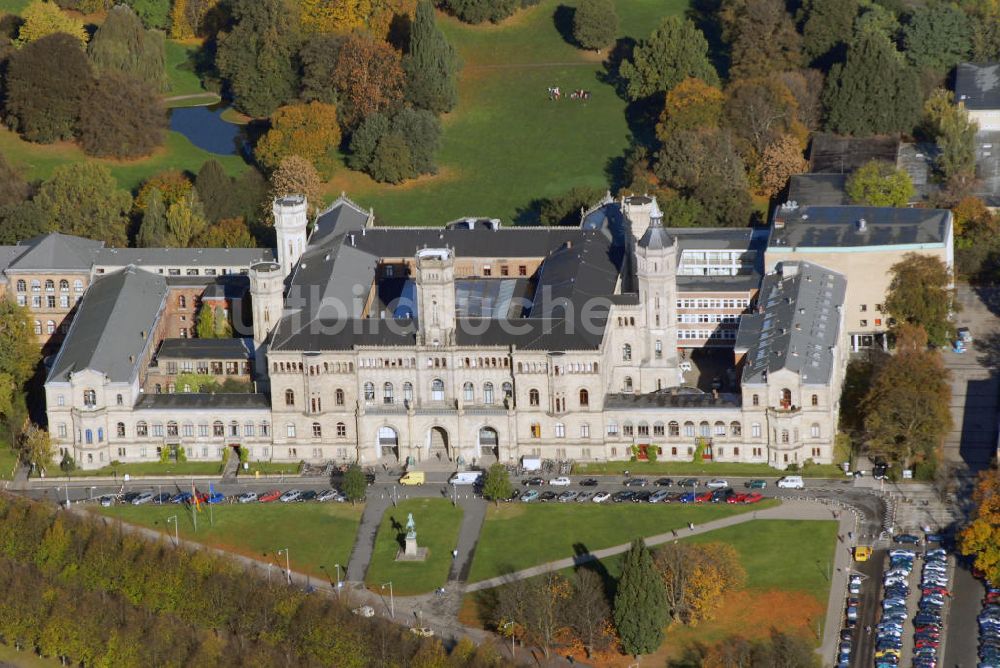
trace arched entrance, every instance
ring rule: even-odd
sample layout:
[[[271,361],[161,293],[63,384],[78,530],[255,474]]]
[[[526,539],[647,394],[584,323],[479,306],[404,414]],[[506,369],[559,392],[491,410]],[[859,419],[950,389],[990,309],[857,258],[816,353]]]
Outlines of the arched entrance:
[[[443,427],[435,426],[429,429],[427,437],[428,460],[446,461],[451,459],[449,447],[449,437],[447,432]]]
[[[478,457],[481,464],[485,466],[498,461],[500,457],[498,432],[493,427],[487,426],[483,426],[478,433]]]
[[[396,430],[389,426],[383,426],[378,429],[377,438],[377,450],[379,458],[385,460],[389,460],[393,463],[398,463],[399,459],[399,451],[398,434]]]

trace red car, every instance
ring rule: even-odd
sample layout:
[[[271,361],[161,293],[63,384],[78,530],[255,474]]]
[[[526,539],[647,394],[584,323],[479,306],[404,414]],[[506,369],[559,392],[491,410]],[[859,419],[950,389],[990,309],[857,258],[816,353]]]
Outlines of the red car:
[[[745,500],[744,498],[744,503],[749,504],[760,502],[764,497],[761,493],[757,492],[752,492],[754,493],[747,494]]]
[[[708,491],[695,495],[695,502],[711,502],[713,492],[712,491]]]
[[[275,489],[262,494],[258,497],[258,501],[261,503],[273,502],[280,498],[281,494],[282,494],[280,490]]]
[[[915,643],[915,647],[918,649],[926,647],[937,648],[940,644],[939,640],[929,639],[920,639]]]
[[[741,503],[745,503],[748,495],[744,493],[737,493],[727,498],[727,503],[732,504]]]
[[[942,596],[950,596],[950,592],[947,588],[938,586],[933,586],[929,587],[922,588],[922,594],[926,595],[931,594],[938,594]]]

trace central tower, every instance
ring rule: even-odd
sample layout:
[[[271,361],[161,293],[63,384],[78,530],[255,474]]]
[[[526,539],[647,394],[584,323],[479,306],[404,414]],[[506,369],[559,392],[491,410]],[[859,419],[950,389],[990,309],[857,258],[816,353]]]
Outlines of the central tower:
[[[662,225],[662,213],[654,197],[650,206],[649,226],[637,243],[636,252],[639,297],[642,307],[640,321],[644,334],[643,342],[642,367],[651,371],[642,373],[641,391],[645,392],[676,385],[677,350],[676,305],[676,278],[678,258],[678,248],[675,240]]]
[[[448,345],[454,342],[454,335],[456,316],[454,267],[454,254],[451,248],[426,248],[418,251],[415,258],[416,276],[417,316],[422,340],[425,345]]]
[[[306,248],[308,217],[308,201],[304,195],[289,195],[274,199],[272,210],[276,235],[277,255],[283,278],[289,276]]]

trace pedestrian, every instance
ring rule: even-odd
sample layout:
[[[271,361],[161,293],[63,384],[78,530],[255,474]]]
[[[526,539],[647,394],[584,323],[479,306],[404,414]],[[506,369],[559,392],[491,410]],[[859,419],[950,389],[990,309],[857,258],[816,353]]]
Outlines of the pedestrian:
[[[452,551],[452,553],[453,559],[457,559],[458,551],[457,549],[456,549]]]
[[[693,531],[695,526],[693,522],[689,522],[688,525],[689,530],[691,530]]]
[[[838,542],[843,542],[843,535],[841,534],[837,534]]]
[[[677,532],[676,530],[672,530],[672,534],[675,539],[677,536]]]
[[[852,541],[853,541],[853,531],[849,531],[848,534],[848,539]]]

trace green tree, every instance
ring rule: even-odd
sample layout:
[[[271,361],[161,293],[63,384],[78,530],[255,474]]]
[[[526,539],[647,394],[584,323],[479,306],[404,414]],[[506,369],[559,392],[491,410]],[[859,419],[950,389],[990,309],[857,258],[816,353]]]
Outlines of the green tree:
[[[404,108],[391,118],[377,113],[367,117],[352,136],[348,164],[354,169],[360,169],[379,181],[397,183],[424,173],[433,173],[437,171],[435,157],[440,141],[441,126],[436,117],[429,111],[409,108]]]
[[[977,124],[969,119],[967,110],[963,107],[954,104],[952,92],[942,89],[937,89],[930,96],[924,106],[924,120],[922,130],[931,138],[936,141],[939,151],[934,165],[946,182],[952,185],[962,185],[974,179],[976,158],[975,151],[975,137],[978,130]]]
[[[48,143],[70,138],[74,133],[82,102],[93,76],[79,41],[63,33],[56,33],[32,42],[12,54],[8,62],[5,83],[5,107],[8,123],[28,141]]]
[[[318,101],[330,104],[337,104],[338,98],[333,73],[338,62],[340,48],[344,41],[344,35],[314,34],[307,37],[299,53],[299,59],[302,65],[301,96],[305,101]]]
[[[722,0],[719,14],[723,27],[723,36],[730,45],[731,59],[730,75],[734,78],[759,77],[775,72],[796,69],[801,63],[801,39],[790,16],[787,11],[783,0]]]
[[[154,188],[147,199],[145,210],[142,215],[141,223],[136,241],[137,246],[146,248],[153,247],[163,247],[167,245],[166,209],[161,192],[158,188]]]
[[[233,334],[231,324],[226,316],[225,312],[221,306],[215,306],[214,325],[215,327],[214,332],[215,338],[231,338]]]
[[[20,12],[23,22],[19,28],[17,43],[22,46],[54,34],[65,34],[70,36],[82,46],[87,43],[87,33],[81,21],[63,12],[56,4],[39,0],[33,0]]]
[[[885,309],[899,323],[906,323],[920,327],[925,331],[930,342],[938,346],[946,346],[953,336],[955,330],[948,316],[954,306],[954,294],[951,287],[952,277],[949,269],[939,258],[908,252],[901,261],[893,265],[890,270],[892,277],[886,298]]]
[[[397,184],[414,175],[412,151],[405,137],[398,133],[393,132],[380,139],[367,171],[376,181]]]
[[[209,221],[214,222],[237,215],[236,201],[239,197],[235,191],[235,182],[225,171],[221,163],[214,159],[209,159],[203,164],[195,178],[195,187],[203,204],[205,214]]]
[[[170,25],[170,0],[125,0],[124,3],[132,8],[141,20],[144,26],[151,29],[164,30],[168,29]]]
[[[216,338],[215,334],[216,330],[215,316],[214,309],[208,305],[203,305],[199,310],[197,315],[195,331],[197,338],[204,339]]]
[[[109,246],[126,247],[128,214],[132,206],[132,198],[128,192],[119,188],[109,169],[105,165],[91,162],[79,162],[55,166],[49,180],[43,183],[34,200],[42,213],[57,224],[59,231],[104,241]]]
[[[581,209],[589,209],[604,197],[605,191],[599,188],[584,186],[576,186],[561,195],[548,198],[541,201],[538,208],[539,221],[542,225],[553,226],[579,226],[581,222],[580,217]]]
[[[156,91],[163,91],[166,85],[165,64],[165,41],[162,31],[145,29],[136,13],[126,5],[115,5],[108,13],[106,20],[97,30],[87,49],[91,61],[98,73],[118,72],[147,83]],[[127,111],[125,107],[118,111]]]
[[[35,471],[46,471],[54,460],[56,451],[51,441],[48,431],[27,420],[17,436],[16,446],[20,459],[23,463],[35,465]]]
[[[959,7],[943,3],[916,7],[903,25],[902,34],[902,42],[906,56],[913,65],[923,68],[929,68],[940,71],[948,70],[968,58],[971,51],[971,40],[972,30],[968,16]]]
[[[85,102],[81,107],[78,125],[78,132],[83,151],[89,155],[122,159],[132,159],[147,156],[163,143],[168,125],[168,117],[161,97],[153,87],[142,81],[116,71],[109,71],[98,78],[87,91]]]
[[[859,0],[805,0],[800,10],[799,17],[802,22],[802,43],[805,54],[812,62],[825,60],[835,49],[844,45],[850,37],[859,8]]]
[[[623,61],[619,71],[626,84],[626,92],[630,100],[638,100],[669,91],[687,77],[695,77],[710,85],[719,85],[718,75],[708,58],[708,43],[703,34],[691,20],[675,16],[669,16],[664,19],[649,38],[636,45],[631,59]]]
[[[74,459],[67,450],[63,455],[59,465],[60,470],[67,475],[76,470],[76,463]]]
[[[457,103],[458,95],[457,90],[458,58],[454,48],[437,25],[433,5],[429,0],[423,0],[418,3],[411,32],[409,52],[402,64],[407,77],[406,97],[414,106],[436,113],[445,113],[451,111]]]
[[[180,201],[173,204],[167,209],[166,220],[167,235],[166,240],[168,246],[176,248],[190,247],[192,241],[207,228],[208,224],[204,214],[203,208],[195,190],[191,189]]]
[[[618,583],[614,604],[614,618],[623,650],[631,655],[649,654],[658,649],[663,639],[663,630],[667,617],[666,601],[662,581],[656,570],[652,557],[642,538],[635,538],[624,558],[621,577]]]
[[[482,23],[488,21],[497,23],[510,16],[520,7],[523,0],[444,0],[444,5],[463,21],[474,24]]]
[[[880,35],[864,33],[848,49],[846,63],[834,65],[828,76],[823,96],[827,114],[827,128],[836,132],[861,136],[901,132],[908,133],[914,126],[918,117],[921,103],[920,89],[915,72],[904,62],[892,44]],[[886,100],[892,100],[892,104],[886,104]]]
[[[277,108],[293,99],[298,91],[298,72],[296,58],[300,40],[299,35],[298,13],[291,8],[285,0],[236,0],[232,5],[233,27],[231,31],[220,36],[215,64],[233,96],[235,108],[253,117],[270,116]]]
[[[612,0],[582,0],[577,6],[573,15],[573,36],[577,43],[584,48],[598,51],[613,45],[619,29],[619,19]]]
[[[343,478],[342,489],[343,493],[352,504],[364,499],[366,494],[367,482],[359,466],[355,465],[351,465],[345,473]]]
[[[908,173],[889,162],[878,160],[871,160],[860,167],[847,179],[846,191],[852,202],[869,206],[890,207],[903,207],[912,199],[916,192]]]
[[[27,181],[18,169],[12,165],[4,155],[0,152],[0,208],[19,204],[27,199],[30,193],[30,187]]]
[[[507,500],[511,496],[513,489],[507,469],[504,465],[497,463],[492,465],[487,471],[483,481],[483,497],[498,504],[500,500]]]

